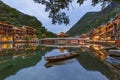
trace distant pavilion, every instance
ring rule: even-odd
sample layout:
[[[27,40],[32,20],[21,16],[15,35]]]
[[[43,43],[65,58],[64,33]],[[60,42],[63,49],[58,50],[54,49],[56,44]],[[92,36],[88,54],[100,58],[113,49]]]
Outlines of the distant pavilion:
[[[56,36],[59,37],[68,37],[69,35],[63,32],[61,32]]]

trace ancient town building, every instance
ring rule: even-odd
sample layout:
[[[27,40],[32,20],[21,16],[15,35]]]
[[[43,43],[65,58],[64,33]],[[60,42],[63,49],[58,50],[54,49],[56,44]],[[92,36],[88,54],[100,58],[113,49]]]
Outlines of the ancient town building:
[[[34,32],[35,34],[35,29],[29,26],[24,26],[21,28],[15,26],[11,24],[7,23],[0,22],[0,42],[18,42],[25,41],[25,37],[27,36],[28,38],[28,36],[32,38],[29,40],[33,41],[35,36]]]

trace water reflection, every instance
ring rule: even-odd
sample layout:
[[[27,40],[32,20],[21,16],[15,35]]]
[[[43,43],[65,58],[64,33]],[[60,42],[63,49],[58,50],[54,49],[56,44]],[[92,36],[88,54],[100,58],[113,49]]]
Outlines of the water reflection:
[[[89,51],[91,54],[91,55],[95,56],[99,59],[103,61],[104,61],[107,55],[107,52],[106,51],[102,49],[102,46],[97,44],[93,44],[89,49]]]
[[[69,59],[57,61],[55,62],[46,62],[45,65],[46,68],[50,68],[50,67],[58,65],[59,67],[59,65],[63,65],[68,64],[74,62],[73,59],[74,58],[69,58]]]
[[[25,68],[32,66],[35,66],[36,65],[38,61],[40,61],[42,57],[47,51],[47,48],[45,52],[45,50],[42,50],[42,47],[37,45],[38,44],[2,44],[0,45],[5,47],[1,47],[0,54],[0,75],[1,73],[0,78],[0,80],[4,80],[3,79],[10,76],[11,75],[15,75],[16,73],[17,72],[22,69]],[[53,50],[49,48],[48,51],[49,51]]]
[[[79,57],[77,59],[81,66],[82,65],[86,70],[91,71],[97,71],[101,73],[105,76],[110,80],[115,80],[113,79],[118,80],[116,79],[120,76],[115,75],[115,73],[112,69],[111,71],[111,67],[106,64],[105,62],[101,61],[98,59],[97,58],[97,57],[92,58],[94,57],[90,55],[92,54],[87,54],[87,52],[83,52],[85,53],[83,54]],[[116,76],[117,76],[117,77],[116,78]]]
[[[88,47],[89,46],[85,47],[85,46],[74,48],[76,47],[69,48],[71,47],[67,48],[59,47],[60,48],[53,47],[55,48],[43,46],[36,44],[1,44],[0,46],[1,48],[0,53],[0,80],[49,80],[50,77],[53,80],[60,80],[58,79],[65,80],[106,80],[118,80],[120,79],[119,76],[111,66],[105,61],[107,54],[108,51],[106,50],[102,50],[104,49],[102,48],[107,46],[102,46],[97,44],[93,44]],[[50,56],[64,54],[71,52],[72,51],[78,51],[80,55],[76,57],[61,61],[55,62],[47,62],[44,60],[44,56]],[[1,47],[2,46],[7,46],[5,47]]]
[[[106,49],[110,46],[97,44],[93,44],[91,45],[86,46],[82,47],[84,46],[77,48],[79,47],[74,48],[70,48],[70,45],[69,47],[68,52],[74,51],[78,51],[80,54],[80,56],[74,57],[80,64],[81,65],[87,70],[90,71],[96,71],[100,72],[104,75],[110,80],[115,80],[113,79],[117,80],[120,79],[119,74],[118,76],[115,70],[116,69],[111,68],[111,66],[105,61],[107,56],[109,55],[108,49],[107,51]],[[64,61],[53,62],[49,62],[44,65],[48,68],[49,67],[55,66],[53,65],[60,65],[58,64],[63,65],[65,64],[63,63],[65,63],[69,64],[65,61],[67,60],[62,60]],[[69,61],[68,59],[67,61]]]

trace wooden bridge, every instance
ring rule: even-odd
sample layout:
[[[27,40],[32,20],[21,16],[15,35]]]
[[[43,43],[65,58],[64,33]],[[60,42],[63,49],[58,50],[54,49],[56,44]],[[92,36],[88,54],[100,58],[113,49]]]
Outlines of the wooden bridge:
[[[49,38],[41,39],[40,42],[42,44],[49,44],[49,46],[52,46],[55,45],[53,46],[57,45],[76,45],[81,44],[81,45],[85,44],[85,42],[89,41],[89,38],[79,38],[73,37],[70,37],[66,38]],[[73,47],[75,46],[70,46]],[[67,46],[67,47],[68,47],[69,46]]]

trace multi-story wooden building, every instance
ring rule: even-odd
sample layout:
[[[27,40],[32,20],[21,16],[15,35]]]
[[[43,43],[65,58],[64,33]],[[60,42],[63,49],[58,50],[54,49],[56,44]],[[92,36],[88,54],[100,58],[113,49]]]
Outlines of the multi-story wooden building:
[[[114,20],[114,22],[116,29],[116,39],[120,39],[120,14],[118,14]]]
[[[0,41],[3,42],[8,41],[12,41],[13,40],[13,36],[14,32],[13,34],[14,30],[14,25],[10,24],[5,24],[7,23],[0,22]]]
[[[29,26],[24,25],[22,28],[25,30],[26,34],[26,35],[33,36],[35,31],[35,29]]]
[[[29,35],[30,39],[29,41],[33,41],[35,36],[34,37],[35,33],[34,35],[35,31],[35,29],[31,27],[27,26],[23,26],[22,28],[15,27],[14,25],[7,23],[0,22],[0,42],[16,42],[25,41],[25,37],[27,36],[28,37]]]
[[[89,33],[88,32],[88,36],[89,36],[91,40],[95,41],[102,40],[115,40],[120,39],[120,14],[119,14],[113,19],[114,20],[105,25],[102,25],[95,29],[91,29]]]
[[[103,25],[99,27],[94,30],[90,31],[89,35],[93,36],[92,37],[91,36],[92,40],[96,41],[101,40],[115,40],[115,38],[117,34],[117,29],[115,29],[119,27],[117,25],[116,27],[114,22],[109,22],[108,24],[104,25]]]
[[[35,36],[34,37],[35,29],[29,26],[24,25],[24,26],[21,28],[25,30],[25,36],[31,38],[31,40],[34,40]]]
[[[24,41],[24,37],[26,33],[25,30],[20,28],[14,27],[14,39],[13,40],[18,42],[23,41]]]

